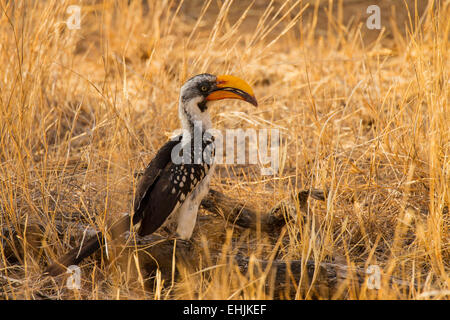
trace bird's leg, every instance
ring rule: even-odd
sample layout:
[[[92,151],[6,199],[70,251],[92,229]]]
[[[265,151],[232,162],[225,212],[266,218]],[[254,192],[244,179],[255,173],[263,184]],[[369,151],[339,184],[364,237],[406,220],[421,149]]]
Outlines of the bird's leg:
[[[189,237],[189,239],[185,239],[181,237],[180,236],[177,232],[174,232],[170,238],[167,238],[175,243],[177,243],[177,246],[187,249],[191,250],[189,249],[193,248],[194,243],[193,242]]]
[[[165,226],[161,228],[161,231],[163,231],[168,234],[167,235],[166,239],[170,241],[175,241],[182,246],[187,248],[191,248],[193,245],[192,239],[191,241],[190,238],[183,238],[179,233],[172,229],[167,226]]]
[[[177,246],[189,250],[187,251],[191,251],[193,249],[194,245],[193,241],[189,239],[186,240],[184,239],[177,238],[176,240]]]

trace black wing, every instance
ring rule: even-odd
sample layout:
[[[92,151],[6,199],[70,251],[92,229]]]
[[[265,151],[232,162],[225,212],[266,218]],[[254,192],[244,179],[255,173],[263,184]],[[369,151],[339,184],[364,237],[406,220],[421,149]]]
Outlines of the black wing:
[[[141,221],[143,217],[143,212],[146,207],[152,191],[162,172],[171,162],[171,154],[172,150],[181,140],[181,135],[165,143],[159,150],[155,157],[154,157],[146,168],[137,185],[134,204],[133,225]]]
[[[142,212],[143,216],[139,230],[139,235],[144,236],[152,233],[158,229],[166,220],[173,211],[179,208],[199,183],[205,176],[210,168],[209,164],[178,164],[170,163],[161,173],[160,177],[156,182],[150,194],[145,207]]]
[[[209,170],[213,157],[206,158],[206,162],[203,162],[203,157],[209,154],[214,155],[214,145],[213,140],[204,139],[202,145],[197,145],[193,140],[187,150],[182,149],[176,150],[179,154],[182,163],[178,164],[173,163],[171,158],[173,149],[181,140],[181,135],[175,139],[167,143],[163,146],[147,168],[139,184],[135,204],[135,215],[133,218],[133,224],[140,222],[139,235],[144,236],[153,233],[165,222],[172,212],[180,206],[205,176]],[[188,154],[183,153],[189,150]]]

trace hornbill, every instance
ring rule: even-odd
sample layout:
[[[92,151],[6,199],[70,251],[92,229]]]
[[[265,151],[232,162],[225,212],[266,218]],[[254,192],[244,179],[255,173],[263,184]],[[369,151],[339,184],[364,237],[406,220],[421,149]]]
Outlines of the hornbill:
[[[212,174],[214,170],[214,137],[205,133],[212,127],[208,108],[211,101],[225,99],[240,99],[257,106],[257,102],[252,89],[245,81],[237,77],[229,75],[222,75],[200,74],[191,78],[181,87],[178,114],[184,131],[181,135],[165,143],[159,150],[144,171],[137,185],[134,204],[134,213],[131,219],[128,215],[120,219],[110,229],[113,239],[125,232],[130,230],[130,222],[136,227],[139,236],[147,236],[162,227],[176,227],[176,237],[187,241],[191,237],[196,221],[198,208],[202,199],[207,195]],[[68,266],[77,264],[100,248],[104,240],[102,232],[98,233],[82,243],[80,248],[76,247],[46,269],[46,274],[57,275],[66,271]],[[198,139],[200,133],[200,144]]]

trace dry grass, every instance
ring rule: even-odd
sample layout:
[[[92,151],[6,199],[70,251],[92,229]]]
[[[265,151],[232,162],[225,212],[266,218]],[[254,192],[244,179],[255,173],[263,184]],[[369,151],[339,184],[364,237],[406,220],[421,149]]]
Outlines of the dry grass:
[[[272,298],[277,288],[264,288],[265,273],[241,275],[230,256],[236,251],[234,243],[249,243],[247,255],[270,257],[278,248],[260,233],[252,234],[227,225],[221,237],[202,230],[205,253],[211,245],[222,246],[223,254],[217,261],[202,257],[197,273],[185,274],[176,285],[157,273],[154,288],[145,287],[145,274],[137,273],[137,254],[127,255],[125,268],[115,260],[108,263],[90,258],[83,265],[82,290],[71,292],[62,283],[40,275],[47,263],[81,240],[77,226],[104,229],[106,223],[131,210],[136,171],[141,170],[179,124],[176,114],[179,88],[186,78],[200,72],[236,74],[252,83],[260,105],[258,110],[237,102],[224,102],[211,111],[216,128],[280,128],[283,139],[282,168],[275,177],[259,176],[257,167],[221,166],[213,181],[213,186],[260,209],[269,208],[292,191],[310,187],[330,189],[327,204],[309,203],[319,225],[320,241],[316,241],[307,225],[289,224],[278,254],[278,259],[332,260],[363,268],[377,263],[385,273],[419,286],[406,291],[382,281],[380,290],[368,290],[349,280],[341,285],[331,298],[350,299],[446,299],[450,298],[450,158],[449,61],[450,1],[430,1],[421,15],[414,13],[415,1],[399,1],[394,17],[390,7],[383,8],[383,31],[368,31],[362,19],[348,17],[347,10],[359,11],[363,19],[369,1],[354,1],[344,8],[341,1],[238,1],[185,1],[82,1],[81,30],[68,30],[64,22],[69,1],[0,1],[0,225],[2,232],[0,254],[0,297],[8,299],[34,299],[39,298],[128,299],[151,298],[235,299]],[[312,298],[309,286],[301,286],[295,298]],[[62,222],[62,236],[58,234],[57,221]]]

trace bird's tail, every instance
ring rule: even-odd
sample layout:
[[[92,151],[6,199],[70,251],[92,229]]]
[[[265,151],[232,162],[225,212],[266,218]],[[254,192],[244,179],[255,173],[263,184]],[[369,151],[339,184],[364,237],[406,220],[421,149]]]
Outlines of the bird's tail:
[[[56,276],[63,273],[67,271],[67,267],[71,265],[75,265],[79,264],[82,260],[88,257],[98,250],[102,245],[104,241],[104,235],[100,232],[90,238],[86,241],[82,243],[82,247],[77,247],[73,249],[66,254],[57,261],[48,266],[44,273],[52,276]],[[115,222],[110,229],[110,232],[112,236],[112,239],[115,239],[122,234],[130,229],[130,223],[131,219],[129,215],[127,215]]]

